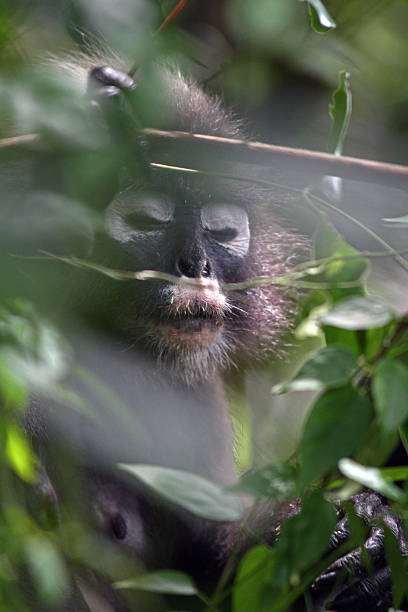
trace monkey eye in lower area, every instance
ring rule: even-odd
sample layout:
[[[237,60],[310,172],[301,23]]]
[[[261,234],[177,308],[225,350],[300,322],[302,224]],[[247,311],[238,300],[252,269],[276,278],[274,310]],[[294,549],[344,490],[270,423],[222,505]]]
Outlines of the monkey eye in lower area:
[[[127,526],[125,520],[121,514],[117,513],[109,519],[109,528],[111,533],[116,539],[121,540],[125,539],[127,532]]]

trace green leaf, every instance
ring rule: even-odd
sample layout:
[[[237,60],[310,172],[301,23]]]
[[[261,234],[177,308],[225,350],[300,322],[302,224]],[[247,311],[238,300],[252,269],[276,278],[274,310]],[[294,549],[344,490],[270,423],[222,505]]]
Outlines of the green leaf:
[[[301,511],[293,517],[284,521],[282,525],[281,535],[277,544],[278,561],[284,562],[290,560],[291,572],[305,569],[320,558],[323,553],[329,549],[330,537],[337,521],[337,517],[333,505],[325,500],[319,491],[303,499]]]
[[[384,533],[385,549],[387,563],[391,570],[391,579],[392,585],[393,603],[396,609],[400,606],[405,596],[408,595],[407,578],[407,570],[406,563],[394,534],[386,524],[381,525]]]
[[[310,17],[311,17],[311,24],[314,30],[318,33],[325,33],[337,27],[333,19],[328,12],[321,0],[308,0]]]
[[[261,545],[252,548],[245,554],[240,564],[235,581],[232,597],[233,608],[233,612],[247,612],[250,610],[261,610],[261,605],[264,585],[270,581],[274,571],[276,561],[275,560],[276,555],[274,550]]]
[[[230,491],[247,493],[256,497],[264,497],[276,500],[283,501],[292,499],[296,493],[296,483],[295,481],[296,471],[294,467],[286,463],[277,463],[266,466],[255,471],[250,472],[242,477],[238,483],[229,489]]]
[[[351,385],[342,388],[328,391],[319,398],[313,408],[305,424],[302,438],[300,444],[300,485],[303,486],[319,477],[336,466],[339,459],[353,453],[365,439],[372,419],[372,413],[370,403],[367,397],[360,395]]]
[[[307,361],[302,366],[290,381],[274,386],[272,390],[275,393],[285,393],[291,391],[318,391],[338,387],[346,384],[350,376],[358,366],[355,357],[348,351],[340,347],[333,346],[329,346],[322,349],[316,353]]]
[[[405,499],[404,493],[396,486],[392,483],[387,481],[382,477],[381,472],[378,468],[365,466],[358,463],[348,458],[342,458],[338,463],[338,467],[344,476],[393,500],[401,502]]]
[[[16,370],[11,371],[6,359],[2,356],[0,351],[0,396],[3,406],[9,409],[18,409],[22,410],[28,405],[28,393],[24,383]]]
[[[404,215],[402,216],[391,218],[383,218],[382,221],[388,224],[395,226],[402,227],[406,229],[408,228],[408,215]]]
[[[332,97],[333,103],[329,105],[329,112],[333,120],[333,124],[331,138],[331,149],[335,155],[342,155],[344,142],[348,129],[351,117],[352,109],[352,96],[350,86],[350,73],[342,70],[339,74],[339,84]]]
[[[320,317],[320,324],[337,327],[348,330],[362,330],[381,327],[386,325],[393,319],[394,315],[385,304],[374,299],[362,296],[351,296],[335,304],[331,310]]]
[[[25,542],[26,555],[31,574],[41,597],[44,603],[52,605],[61,606],[69,587],[69,581],[64,563],[58,550],[51,541],[41,536],[32,537]]]
[[[368,266],[368,261],[363,257],[358,257],[351,259],[340,259],[345,256],[354,256],[358,255],[358,251],[351,247],[337,231],[332,224],[328,222],[325,215],[321,213],[320,221],[314,236],[313,247],[313,258],[317,260],[329,257],[340,258],[328,265],[322,274],[317,275],[313,277],[313,281],[323,280],[321,281],[336,283],[347,281],[357,281],[362,280]]]
[[[196,595],[197,589],[190,577],[182,572],[166,570],[162,570],[144,574],[125,580],[115,582],[112,586],[116,589],[135,589],[152,592],[166,594],[189,595]]]
[[[227,521],[239,520],[243,515],[244,510],[242,502],[236,496],[224,491],[221,487],[202,477],[184,471],[156,466],[119,464],[120,468],[130,473],[151,488],[169,500],[181,506],[195,514],[212,520]]]
[[[38,461],[28,441],[21,431],[21,430],[11,423],[10,422],[7,426],[6,457],[10,465],[17,474],[26,482],[33,483],[38,480],[36,468]]]
[[[374,398],[374,405],[379,418],[380,423],[386,432],[391,432],[397,429],[408,417],[408,369],[405,365],[398,361],[390,359],[383,359],[378,364],[374,373],[372,387]]]

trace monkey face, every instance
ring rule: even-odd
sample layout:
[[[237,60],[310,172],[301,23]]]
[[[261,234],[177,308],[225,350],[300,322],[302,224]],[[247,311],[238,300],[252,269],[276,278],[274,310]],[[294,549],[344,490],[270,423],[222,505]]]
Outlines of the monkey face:
[[[162,177],[154,186],[132,184],[121,191],[106,211],[106,230],[121,249],[123,266],[135,270],[149,269],[168,273],[185,280],[195,279],[195,286],[159,281],[146,282],[130,289],[131,295],[124,300],[132,307],[126,311],[127,325],[137,331],[138,341],[143,340],[159,361],[179,371],[187,369],[206,373],[227,363],[234,346],[231,331],[239,322],[242,330],[246,327],[243,321],[245,312],[235,297],[227,297],[222,287],[224,283],[241,280],[247,277],[250,248],[250,222],[247,210],[241,202],[232,201],[231,189],[224,193],[220,188],[209,190],[207,182],[205,190],[198,180],[167,180],[164,186]],[[195,365],[198,359],[201,367]]]

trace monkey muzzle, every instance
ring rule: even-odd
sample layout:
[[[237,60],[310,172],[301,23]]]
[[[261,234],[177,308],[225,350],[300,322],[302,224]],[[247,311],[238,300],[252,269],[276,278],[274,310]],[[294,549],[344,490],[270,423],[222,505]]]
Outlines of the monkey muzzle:
[[[157,331],[165,343],[178,349],[191,350],[201,350],[207,348],[218,341],[223,329],[227,310],[226,298],[217,287],[213,288],[204,287],[198,289],[177,285],[171,285],[164,290],[166,305],[164,309],[164,314],[158,326]]]

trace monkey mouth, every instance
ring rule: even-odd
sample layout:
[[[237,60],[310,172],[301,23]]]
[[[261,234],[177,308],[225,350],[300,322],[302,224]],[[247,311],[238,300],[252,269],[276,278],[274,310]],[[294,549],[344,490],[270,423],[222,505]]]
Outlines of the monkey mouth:
[[[224,324],[222,317],[186,315],[167,319],[159,324],[157,330],[165,343],[178,349],[191,350],[189,351],[200,350],[206,348],[217,342],[222,331]]]

